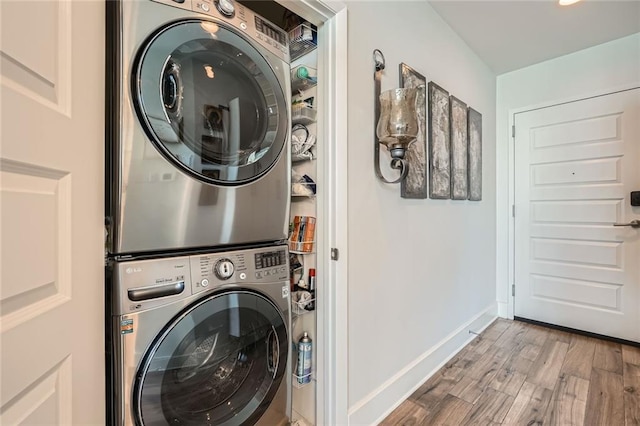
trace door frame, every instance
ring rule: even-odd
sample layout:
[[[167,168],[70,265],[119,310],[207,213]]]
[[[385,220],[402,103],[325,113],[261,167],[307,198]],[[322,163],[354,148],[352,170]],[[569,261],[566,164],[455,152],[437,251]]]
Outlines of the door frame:
[[[508,295],[507,318],[513,319],[515,315],[515,296],[509,287],[515,286],[515,218],[511,210],[515,204],[515,135],[514,131],[515,119],[516,114],[528,112],[536,110],[579,101],[602,96],[633,89],[640,88],[640,80],[638,82],[627,84],[593,92],[555,100],[518,108],[508,110],[509,117],[507,130],[509,135],[508,158],[509,165],[508,200],[508,205],[506,206],[509,210],[507,227],[508,231],[508,289],[507,287]],[[506,224],[498,224],[499,228]]]
[[[344,425],[348,423],[348,308],[347,185],[347,157],[344,148],[347,138],[347,78],[347,7],[343,2],[331,0],[274,0],[318,27],[318,73],[322,81],[320,94],[319,116],[323,118],[318,129],[319,139],[326,142],[319,147],[322,151],[318,158],[318,180],[324,193],[317,201],[318,216],[317,233],[317,254],[318,276],[323,284],[323,296],[317,302],[317,340],[322,343],[316,352],[316,375],[318,379],[316,391],[316,424]],[[334,248],[339,250],[339,261],[332,260],[331,252]]]

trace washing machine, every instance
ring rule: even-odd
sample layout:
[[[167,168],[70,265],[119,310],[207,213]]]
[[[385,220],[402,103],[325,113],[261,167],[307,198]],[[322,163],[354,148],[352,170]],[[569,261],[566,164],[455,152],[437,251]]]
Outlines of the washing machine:
[[[109,254],[115,256],[210,247],[227,247],[286,240],[288,228],[290,193],[290,73],[287,33],[242,5],[230,0],[109,0],[107,4],[107,162],[106,215]]]
[[[113,280],[110,361],[113,382],[110,423],[118,426],[193,425],[287,425],[290,417],[291,359],[288,260],[286,245],[246,250],[117,262],[111,265]]]

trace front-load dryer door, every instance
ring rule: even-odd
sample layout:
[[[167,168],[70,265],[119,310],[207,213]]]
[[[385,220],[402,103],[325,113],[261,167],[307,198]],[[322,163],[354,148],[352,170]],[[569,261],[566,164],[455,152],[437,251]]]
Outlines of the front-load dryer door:
[[[165,158],[193,177],[212,184],[231,186],[248,183],[267,173],[274,165],[286,145],[289,125],[288,108],[282,85],[268,62],[252,44],[233,30],[213,21],[189,20],[177,22],[162,29],[150,37],[138,54],[131,79],[134,104],[142,125],[152,142]]]
[[[133,396],[134,417],[138,425],[228,425],[255,424],[262,416],[272,418],[277,411],[285,420],[287,415],[286,380],[289,347],[287,329],[281,313],[265,296],[247,290],[222,293],[208,297],[188,308],[169,323],[148,350],[137,373]]]

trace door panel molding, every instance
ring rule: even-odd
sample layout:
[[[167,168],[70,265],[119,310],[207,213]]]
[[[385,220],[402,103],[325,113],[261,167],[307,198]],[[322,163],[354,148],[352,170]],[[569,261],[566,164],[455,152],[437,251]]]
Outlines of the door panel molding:
[[[71,355],[29,386],[5,405],[0,421],[4,424],[9,424],[13,425],[22,424],[28,425],[45,424],[72,425],[72,376]]]
[[[0,3],[3,33],[2,49],[0,53],[0,72],[2,84],[42,105],[68,117],[71,113],[72,66],[71,62],[72,40],[72,2],[58,0],[38,3],[15,1],[4,1]],[[38,34],[39,50],[29,48],[34,36],[15,36],[29,30]]]
[[[63,171],[6,159],[0,159],[0,191],[2,195],[2,241],[3,265],[1,275],[3,286],[0,301],[1,315],[0,332],[5,332],[70,300],[71,294],[71,175]],[[38,236],[38,244],[33,244],[33,240],[24,236],[29,234]]]

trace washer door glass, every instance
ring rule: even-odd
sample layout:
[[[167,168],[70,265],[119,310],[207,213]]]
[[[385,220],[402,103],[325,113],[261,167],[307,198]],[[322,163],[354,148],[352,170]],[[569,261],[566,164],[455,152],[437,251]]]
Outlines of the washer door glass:
[[[285,375],[288,355],[287,331],[281,314],[274,304],[262,295],[249,291],[234,291],[211,296],[190,307],[168,325],[147,352],[136,377],[133,403],[138,425],[174,424],[195,426],[255,423],[268,407]]]
[[[282,84],[268,61],[243,37],[230,28],[210,21],[192,20],[178,22],[162,29],[151,37],[140,52],[134,67],[133,86],[133,99],[141,122],[151,140],[164,156],[189,174],[207,182],[225,185],[242,184],[258,178],[270,169],[283,151],[288,133],[288,110],[282,86],[287,74],[282,65],[276,65],[276,70],[281,76]]]

